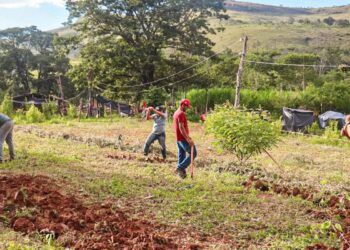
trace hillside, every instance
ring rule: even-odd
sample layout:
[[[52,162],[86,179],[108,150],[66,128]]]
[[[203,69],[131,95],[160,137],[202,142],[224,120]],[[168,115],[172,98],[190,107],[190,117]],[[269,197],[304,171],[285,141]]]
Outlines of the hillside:
[[[280,49],[288,51],[296,50],[299,51],[318,51],[323,48],[332,46],[339,47],[343,50],[350,50],[350,26],[343,27],[336,25],[329,26],[323,22],[323,19],[330,17],[334,18],[335,20],[346,19],[350,21],[350,5],[325,8],[294,8],[279,6],[274,6],[228,0],[226,3],[227,13],[231,19],[223,21],[210,20],[212,27],[225,27],[225,31],[210,37],[216,44],[214,48],[217,51],[227,47],[231,48],[235,51],[239,51],[241,46],[240,44],[233,45],[243,34],[247,34],[249,38],[249,50],[266,49]],[[68,28],[60,28],[51,31],[67,37],[75,32]],[[350,61],[350,53],[343,58]]]
[[[319,51],[324,48],[329,47],[338,47],[344,50],[350,51],[350,26],[343,27],[336,25],[329,26],[323,22],[323,19],[330,17],[334,18],[335,20],[344,19],[350,20],[350,5],[325,8],[293,8],[232,1],[226,1],[227,14],[231,17],[229,20],[223,21],[211,20],[211,24],[215,27],[224,26],[226,30],[211,37],[216,44],[214,50],[218,51],[226,47],[231,48],[235,51],[241,50],[241,44],[232,45],[244,34],[248,35],[249,39],[248,46],[248,52],[260,49],[279,49],[287,51]],[[343,60],[350,60],[350,55],[348,51],[348,54],[344,54]]]

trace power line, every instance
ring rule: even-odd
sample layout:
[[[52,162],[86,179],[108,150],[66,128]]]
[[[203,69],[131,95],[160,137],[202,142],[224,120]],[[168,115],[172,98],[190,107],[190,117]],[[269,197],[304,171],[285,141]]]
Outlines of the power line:
[[[187,80],[195,77],[201,75],[205,74],[207,72],[198,72],[200,73],[196,73],[190,76],[174,82],[169,83],[165,85],[155,87],[151,89],[143,90],[137,92],[139,93],[143,93],[148,92],[155,89],[160,89],[166,87],[172,86],[178,83],[180,83]],[[109,91],[109,93],[116,94],[120,93],[119,92],[115,91]],[[134,94],[134,92],[124,92],[124,91],[121,93],[128,94]],[[99,90],[103,90],[101,88],[95,87],[96,88]]]
[[[268,62],[258,61],[244,60],[244,62],[256,64],[271,65],[287,66],[302,67],[316,67],[333,68],[337,68],[341,65],[321,65],[303,64],[292,64],[280,63]],[[350,68],[350,66],[348,65],[343,65],[342,67]]]
[[[225,50],[229,49],[228,45],[227,47],[226,47],[218,52],[208,57],[207,57],[201,61],[198,62],[184,69],[172,74],[162,78],[160,78],[156,80],[145,83],[133,85],[118,86],[114,87],[116,88],[122,89],[125,88],[144,87],[148,85],[162,81],[170,78],[187,71],[197,66],[206,62],[210,59],[218,55],[223,53]],[[238,40],[230,46],[231,47],[237,44],[241,40]]]

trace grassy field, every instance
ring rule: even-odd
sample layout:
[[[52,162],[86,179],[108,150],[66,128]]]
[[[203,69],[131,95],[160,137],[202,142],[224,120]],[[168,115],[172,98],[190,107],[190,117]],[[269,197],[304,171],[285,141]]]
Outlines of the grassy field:
[[[246,188],[242,184],[251,173],[255,173],[263,179],[288,186],[315,190],[315,200],[317,195],[345,193],[349,182],[350,171],[347,167],[350,161],[347,156],[350,148],[325,145],[321,145],[312,138],[300,136],[284,136],[278,146],[270,152],[283,167],[277,167],[267,155],[260,155],[244,166],[238,165],[233,156],[225,153],[217,153],[211,146],[212,138],[204,133],[204,128],[199,124],[190,124],[191,132],[198,148],[199,155],[197,160],[194,180],[189,179],[181,180],[174,173],[176,165],[176,149],[172,127],[168,124],[167,142],[169,157],[167,163],[158,162],[159,147],[155,144],[151,157],[155,162],[145,161],[141,153],[142,145],[151,129],[151,123],[128,119],[115,119],[112,124],[108,120],[83,122],[79,123],[74,121],[59,124],[17,125],[15,138],[18,160],[0,165],[0,175],[13,174],[46,175],[56,180],[66,192],[81,198],[86,203],[112,201],[116,206],[127,210],[130,216],[189,230],[197,234],[205,234],[215,239],[207,249],[301,249],[315,243],[322,243],[339,248],[340,242],[328,232],[323,233],[319,229],[328,220],[310,215],[309,210],[326,211],[326,207],[313,201],[291,196],[276,194],[271,190],[267,192]],[[35,249],[39,248],[50,247],[47,241],[37,235],[29,237],[18,234],[3,225],[0,231],[0,248],[6,248],[11,241],[21,246],[31,246]],[[118,148],[89,145],[83,142],[93,138],[103,138],[116,141],[122,135]],[[27,133],[33,131],[43,131],[51,135],[61,135],[61,139],[33,133]],[[73,137],[82,139],[81,142],[69,140]],[[337,218],[331,218],[332,224],[338,223]]]

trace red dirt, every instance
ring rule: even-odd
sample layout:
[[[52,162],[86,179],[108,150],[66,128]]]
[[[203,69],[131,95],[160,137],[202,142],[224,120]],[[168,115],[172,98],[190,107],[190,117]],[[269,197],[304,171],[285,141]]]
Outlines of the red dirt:
[[[72,247],[75,249],[117,249],[201,249],[203,246],[186,242],[187,237],[185,232],[168,227],[151,223],[143,220],[131,219],[124,213],[113,208],[112,204],[96,204],[89,206],[85,205],[78,199],[72,196],[65,195],[59,192],[60,188],[52,179],[44,176],[35,176],[22,175],[18,176],[0,176],[0,215],[7,218],[11,227],[15,230],[25,233],[37,232],[54,234],[65,247]],[[18,211],[22,212],[22,216],[18,218]],[[206,241],[206,237],[202,237],[199,241]],[[23,211],[30,211],[24,214]]]
[[[342,228],[342,232],[333,229],[337,234],[342,243],[340,250],[350,250],[350,201],[343,196],[345,195],[331,195],[329,194],[322,197],[326,202],[327,206],[321,211],[309,209],[305,212],[317,219],[326,220],[332,220],[335,216],[339,221]],[[280,194],[288,196],[299,196],[303,199],[311,201],[315,203],[319,203],[322,198],[314,199],[314,194],[318,194],[315,190],[313,191],[297,188],[299,187],[290,187],[273,183],[271,183],[249,176],[247,180],[242,184],[247,188],[253,187],[256,189],[263,191],[268,191],[270,186],[272,186],[272,191],[277,194]],[[317,244],[310,246],[306,247],[305,250],[331,250],[336,249],[322,244]],[[259,195],[256,197],[263,198],[267,197],[263,195]]]
[[[316,245],[309,246],[304,249],[307,250],[336,250],[336,249],[332,247],[328,247],[322,244],[314,244]]]

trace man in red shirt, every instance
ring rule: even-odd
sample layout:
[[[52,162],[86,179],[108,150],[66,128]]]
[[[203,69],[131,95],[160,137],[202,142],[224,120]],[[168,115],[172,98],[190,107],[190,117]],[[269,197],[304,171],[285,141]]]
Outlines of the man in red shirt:
[[[191,148],[193,145],[194,153],[194,159],[197,154],[195,145],[193,141],[189,135],[189,131],[187,119],[185,113],[187,109],[191,107],[189,99],[185,99],[180,101],[180,106],[174,114],[173,119],[176,135],[178,151],[178,161],[177,172],[181,178],[186,178],[186,169],[191,163]],[[186,152],[189,154],[186,157]]]

